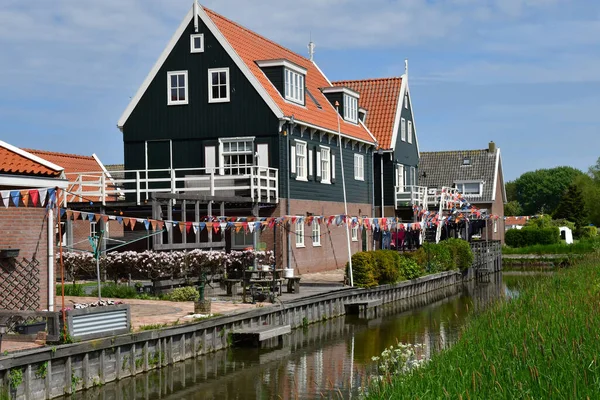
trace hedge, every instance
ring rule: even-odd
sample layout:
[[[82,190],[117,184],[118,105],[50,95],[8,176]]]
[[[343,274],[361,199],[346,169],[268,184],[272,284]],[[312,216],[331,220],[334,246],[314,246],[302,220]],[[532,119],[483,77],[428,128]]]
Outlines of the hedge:
[[[598,229],[594,226],[584,226],[579,229],[579,237],[582,239],[588,239],[596,237],[598,233]]]
[[[526,227],[520,230],[514,229],[508,230],[505,235],[505,241],[508,246],[513,247],[525,247],[540,244],[544,245],[549,244],[555,244],[560,242],[560,235],[558,227],[536,228],[530,228]]]

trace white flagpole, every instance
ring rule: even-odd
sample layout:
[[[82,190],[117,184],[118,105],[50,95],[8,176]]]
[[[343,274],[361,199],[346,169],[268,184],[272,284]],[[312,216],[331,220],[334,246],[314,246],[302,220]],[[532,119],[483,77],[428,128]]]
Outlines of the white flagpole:
[[[197,0],[194,0],[193,5],[194,23],[195,32],[197,33],[199,29],[198,20],[198,5]]]
[[[348,255],[350,287],[354,286],[353,285],[353,272],[351,256],[350,234],[349,230],[348,215],[347,201],[345,179],[344,166],[342,150],[342,144],[340,128],[339,103],[336,100],[335,106],[336,106],[338,129],[338,140],[340,151],[340,157],[342,176],[344,207],[346,219],[346,225],[347,247]]]

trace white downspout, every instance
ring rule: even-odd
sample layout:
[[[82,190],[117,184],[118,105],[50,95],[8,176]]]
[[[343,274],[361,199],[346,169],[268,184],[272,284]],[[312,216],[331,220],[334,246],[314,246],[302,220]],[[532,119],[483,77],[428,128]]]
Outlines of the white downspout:
[[[55,292],[54,287],[55,280],[54,275],[54,214],[52,208],[48,208],[47,229],[47,236],[48,258],[48,272],[47,276],[48,286],[48,311],[54,311],[54,296]]]

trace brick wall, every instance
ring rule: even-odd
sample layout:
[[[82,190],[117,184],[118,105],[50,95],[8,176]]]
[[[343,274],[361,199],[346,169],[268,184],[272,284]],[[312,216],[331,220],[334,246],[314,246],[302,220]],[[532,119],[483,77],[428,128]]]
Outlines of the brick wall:
[[[22,207],[17,208],[15,207],[0,207],[0,249],[12,248],[16,248],[20,249],[19,260],[23,258],[30,260],[34,257],[39,261],[40,279],[40,288],[39,292],[40,300],[40,310],[47,309],[48,296],[47,289],[48,285],[47,262],[48,251],[47,244],[47,239],[46,208]],[[8,278],[7,273],[17,273],[18,271],[9,272],[5,269],[0,267],[0,280],[4,280]]]
[[[91,246],[88,239],[91,233],[90,228],[91,221],[87,220],[77,220],[72,222],[73,236],[72,234],[73,242],[72,248],[73,247],[78,250],[91,251]],[[108,237],[113,238],[123,238],[124,234],[123,225],[115,220],[110,220],[108,223]],[[98,230],[100,225],[98,222]],[[144,246],[147,244],[144,241]]]

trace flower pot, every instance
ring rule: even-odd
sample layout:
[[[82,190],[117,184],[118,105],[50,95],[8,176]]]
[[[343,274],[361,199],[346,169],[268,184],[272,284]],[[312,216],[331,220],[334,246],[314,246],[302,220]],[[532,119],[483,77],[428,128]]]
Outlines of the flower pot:
[[[271,269],[272,268],[268,265],[262,265],[262,271],[267,272],[269,272]]]
[[[201,301],[198,301],[194,303],[194,312],[197,314],[210,314],[211,312],[211,300],[205,300]]]
[[[36,334],[41,331],[44,331],[46,328],[46,323],[47,322],[43,321],[42,322],[38,322],[30,324],[23,324],[17,325],[16,324],[15,329],[17,333],[25,335]]]
[[[293,278],[294,276],[294,270],[290,268],[291,269],[284,269],[283,272],[284,278]]]

